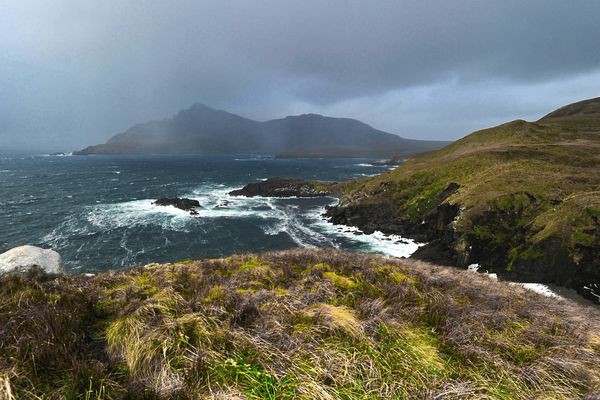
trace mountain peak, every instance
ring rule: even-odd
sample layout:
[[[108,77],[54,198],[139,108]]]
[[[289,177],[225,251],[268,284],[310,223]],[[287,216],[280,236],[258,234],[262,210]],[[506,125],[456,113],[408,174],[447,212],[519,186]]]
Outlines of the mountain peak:
[[[210,110],[215,111],[217,110],[201,102],[195,102],[195,103],[191,105],[188,109],[189,110]]]
[[[328,118],[320,114],[312,113],[302,113],[304,114],[290,115],[289,115],[282,119],[288,120],[297,119],[309,119]]]
[[[336,118],[310,113],[262,122],[249,119],[197,102],[172,117],[158,122],[151,122],[139,124],[120,134],[114,136],[105,144],[89,147],[76,154],[128,154],[151,153],[174,154],[188,153],[199,154],[211,153],[290,154],[329,156],[387,158],[399,155],[414,154],[442,147],[446,143],[411,140],[407,140],[395,135],[377,130],[357,120],[345,118]]]

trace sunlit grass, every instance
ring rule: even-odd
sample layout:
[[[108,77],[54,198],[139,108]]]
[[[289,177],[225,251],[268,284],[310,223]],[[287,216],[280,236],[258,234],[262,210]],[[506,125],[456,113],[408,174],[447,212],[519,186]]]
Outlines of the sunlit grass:
[[[0,279],[0,399],[80,399],[163,398],[192,399],[408,399],[419,398],[480,399],[577,398],[598,389],[600,376],[597,313],[554,300],[465,271],[445,269],[413,261],[394,261],[378,257],[329,251],[296,250],[286,252],[236,256],[226,259],[149,266],[91,277],[71,276],[56,278],[33,272],[30,276],[10,275]]]

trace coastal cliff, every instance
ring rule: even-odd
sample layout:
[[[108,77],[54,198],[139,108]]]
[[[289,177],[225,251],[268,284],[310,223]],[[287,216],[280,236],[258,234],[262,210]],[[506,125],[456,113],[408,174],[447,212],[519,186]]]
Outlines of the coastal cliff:
[[[408,160],[395,170],[379,176],[342,183],[340,189],[343,193],[339,205],[328,209],[327,214],[332,222],[356,226],[368,233],[374,230],[411,237],[429,243],[416,252],[413,257],[434,262],[465,267],[473,263],[510,280],[552,283],[574,288],[589,299],[600,300],[600,97],[566,106],[535,122],[515,121],[473,133],[441,150]]]
[[[251,184],[230,194],[250,196],[295,196],[299,197],[334,196],[340,199],[338,205],[327,208],[325,215],[332,223],[357,227],[364,233],[382,232],[386,234],[396,234],[425,243],[411,257],[440,264],[465,267],[475,264],[508,280],[556,284],[574,289],[590,300],[600,302],[600,97],[566,106],[535,122],[519,120],[475,132],[440,150],[407,160],[397,168],[381,175],[339,183],[318,182],[279,178]]]

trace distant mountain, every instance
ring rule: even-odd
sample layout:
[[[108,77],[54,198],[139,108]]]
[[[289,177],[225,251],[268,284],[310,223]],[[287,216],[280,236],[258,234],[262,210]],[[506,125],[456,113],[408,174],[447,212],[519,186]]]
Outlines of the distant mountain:
[[[216,110],[200,103],[196,103],[188,109],[181,111],[173,117],[160,121],[153,121],[136,125],[123,132],[112,137],[106,143],[88,147],[74,153],[78,155],[99,154],[233,154],[246,153],[291,156],[388,157],[422,153],[440,148],[448,142],[404,139],[396,135],[381,131],[354,119],[328,117],[315,114],[307,114],[262,122],[252,120],[221,110]]]

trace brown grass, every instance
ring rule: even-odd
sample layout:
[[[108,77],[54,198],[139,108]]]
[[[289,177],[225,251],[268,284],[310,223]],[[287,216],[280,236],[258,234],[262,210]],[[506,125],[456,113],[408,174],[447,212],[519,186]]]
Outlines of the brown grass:
[[[173,264],[153,265],[89,277],[79,276],[50,277],[36,271],[26,275],[8,275],[0,278],[0,399],[71,399],[166,398],[189,399],[361,399],[370,398],[483,399],[580,398],[600,390],[600,342],[597,310],[553,299],[467,271],[439,267],[412,260],[398,260],[326,250],[306,249]]]

